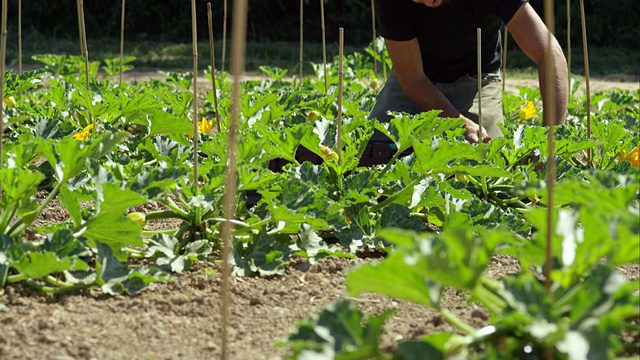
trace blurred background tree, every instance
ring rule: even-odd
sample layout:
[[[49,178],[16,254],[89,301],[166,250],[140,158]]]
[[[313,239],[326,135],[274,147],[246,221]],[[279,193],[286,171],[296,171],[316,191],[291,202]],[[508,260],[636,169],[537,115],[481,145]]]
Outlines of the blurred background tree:
[[[130,0],[126,2],[127,17],[126,30],[128,39],[139,41],[159,41],[190,42],[190,2],[173,0],[154,1]],[[605,0],[585,0],[589,44],[596,46],[612,46],[636,49],[640,47],[640,0],[609,1]],[[258,42],[297,41],[299,25],[299,2],[295,0],[250,0],[248,40]],[[23,0],[23,33],[55,38],[77,38],[77,21],[76,2],[71,1]],[[328,41],[337,41],[339,27],[345,27],[346,44],[360,45],[368,43],[371,37],[371,17],[370,0],[325,0],[325,21]],[[119,37],[121,0],[106,0],[96,1],[84,0],[88,37],[94,39]],[[305,40],[311,42],[321,42],[320,21],[320,3],[315,0],[305,0]],[[556,33],[560,42],[566,42],[566,1],[556,1]],[[581,44],[579,1],[571,1],[572,22],[572,43]],[[213,0],[212,4],[215,35],[220,38],[222,32],[223,0]],[[208,1],[197,0],[199,34],[204,40],[207,36],[206,5]],[[17,0],[11,0],[9,7],[10,36],[17,36]],[[532,6],[543,15],[541,0],[531,0]],[[229,27],[231,27],[233,0],[229,0]]]

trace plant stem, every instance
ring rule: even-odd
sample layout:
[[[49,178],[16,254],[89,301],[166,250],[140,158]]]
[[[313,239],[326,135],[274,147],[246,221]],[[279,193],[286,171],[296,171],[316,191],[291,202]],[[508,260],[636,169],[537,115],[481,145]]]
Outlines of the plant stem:
[[[171,210],[165,210],[153,211],[145,214],[145,218],[147,221],[156,220],[161,220],[173,218],[176,218],[189,221],[189,214],[185,212],[179,212],[173,209]]]
[[[36,215],[30,218],[35,218],[41,214],[48,205],[57,195],[63,185],[66,184],[66,180],[63,179],[62,181],[58,182],[54,188],[36,210],[35,213]],[[22,217],[11,227],[8,233],[9,237],[15,237],[27,228],[31,224],[24,224],[24,217]]]
[[[123,248],[123,251],[129,254],[129,257],[135,259],[142,259],[145,257],[143,252],[135,249],[127,248]]]
[[[400,156],[405,151],[409,148],[403,149],[398,148],[398,150],[392,157],[385,165],[385,166],[381,172],[377,173],[376,178],[377,179],[381,178],[384,175],[391,169],[392,164],[394,164]]]
[[[438,308],[438,310],[445,319],[449,323],[454,326],[467,335],[472,335],[476,333],[476,329],[472,326],[468,324],[454,314],[448,310],[444,308]]]
[[[59,287],[56,288],[42,285],[32,280],[26,280],[25,283],[29,286],[37,290],[47,294],[60,294],[74,292],[92,287],[96,284],[95,283],[72,285],[71,286]]]
[[[224,223],[228,221],[234,225],[243,227],[244,228],[251,228],[255,226],[255,224],[251,225],[246,223],[239,220],[234,219],[228,220],[224,218],[210,218],[206,219],[206,222],[223,223]],[[263,223],[265,222],[264,220],[259,222],[259,223]],[[266,221],[268,223],[269,220]]]
[[[2,231],[6,230],[9,226],[11,221],[15,215],[18,209],[18,208],[15,204],[11,206],[11,209],[7,209],[3,210],[3,215],[1,220],[0,221],[0,231]]]
[[[411,190],[413,190],[414,186],[418,184],[421,181],[429,175],[425,175],[415,179],[404,188],[397,192],[392,195],[383,201],[371,207],[370,211],[374,212],[379,210],[389,205],[390,204],[402,195]]]
[[[7,282],[10,283],[15,283],[21,281],[22,281],[28,278],[27,276],[21,273],[20,274],[12,275],[7,277]]]
[[[179,216],[180,217],[186,220],[190,219],[189,213],[186,212],[179,208],[177,205],[171,198],[167,197],[166,199],[163,199],[159,201],[161,202],[172,210],[176,212]]]
[[[189,204],[186,201],[175,189],[171,189],[172,194],[174,195],[185,208],[189,208]]]
[[[157,230],[151,231],[147,230],[143,230],[141,233],[142,236],[152,236],[157,234],[161,234],[172,235],[176,233],[179,229],[170,229],[168,230]]]

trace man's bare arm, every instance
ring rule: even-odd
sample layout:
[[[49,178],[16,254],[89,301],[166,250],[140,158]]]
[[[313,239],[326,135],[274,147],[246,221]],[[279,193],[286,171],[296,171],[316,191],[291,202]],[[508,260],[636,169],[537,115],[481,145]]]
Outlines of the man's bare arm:
[[[516,13],[507,25],[509,31],[522,51],[537,64],[539,75],[539,84],[544,104],[544,117],[546,125],[550,125],[550,119],[555,119],[556,124],[563,123],[567,112],[568,94],[568,72],[566,60],[562,50],[555,37],[551,35],[546,26],[531,6],[526,2]],[[549,104],[551,99],[555,99],[555,114],[550,113]],[[552,73],[547,73],[547,59],[551,60],[553,69]],[[548,93],[547,86],[548,82],[552,82],[552,92]]]
[[[394,65],[394,71],[404,92],[422,111],[437,110],[442,110],[441,116],[453,118],[461,118],[465,119],[466,138],[470,143],[478,143],[478,125],[465,117],[457,110],[434,84],[429,79],[424,73],[420,49],[416,38],[406,41],[400,41],[386,40],[386,45],[391,59]],[[489,138],[484,129],[483,130],[483,138]]]

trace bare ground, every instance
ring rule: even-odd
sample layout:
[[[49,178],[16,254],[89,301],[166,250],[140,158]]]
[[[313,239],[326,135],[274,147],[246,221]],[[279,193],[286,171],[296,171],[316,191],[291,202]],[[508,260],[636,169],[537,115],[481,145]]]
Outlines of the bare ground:
[[[221,321],[220,300],[221,276],[204,270],[216,268],[212,263],[201,263],[188,272],[176,275],[173,282],[154,284],[150,289],[135,297],[121,296],[109,297],[95,291],[59,296],[42,295],[20,285],[8,285],[0,299],[6,306],[0,313],[0,359],[207,359],[220,357]],[[229,333],[230,359],[283,359],[289,354],[287,348],[277,347],[276,343],[285,339],[296,327],[298,321],[318,312],[329,303],[347,297],[344,270],[366,259],[325,259],[313,265],[301,260],[289,267],[284,276],[269,278],[233,278],[232,283],[232,300]],[[386,322],[383,346],[390,350],[400,341],[418,338],[422,335],[451,328],[436,312],[426,307],[373,294],[366,294],[353,299],[359,308],[367,314],[377,314],[388,309],[395,309],[395,314]],[[468,302],[464,294],[447,290],[444,297],[446,307],[471,325],[481,326],[487,322],[487,312]],[[515,259],[497,255],[487,270],[489,276],[496,278],[519,272],[520,268]],[[54,201],[38,220],[40,224],[64,220],[67,216],[65,209]],[[606,89],[612,86],[636,90],[638,82],[594,83],[592,88]],[[620,268],[627,278],[637,280],[640,276],[640,266],[635,264]],[[506,84],[530,86],[529,80],[515,79]]]

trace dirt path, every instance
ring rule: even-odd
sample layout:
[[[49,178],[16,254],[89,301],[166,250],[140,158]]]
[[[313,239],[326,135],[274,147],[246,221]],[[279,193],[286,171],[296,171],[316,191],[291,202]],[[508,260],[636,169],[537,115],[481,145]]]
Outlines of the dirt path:
[[[592,93],[595,93],[606,90],[620,89],[632,91],[636,90],[640,90],[640,78],[636,76],[611,76],[609,77],[594,77],[590,79],[590,89]],[[538,80],[534,75],[529,77],[521,75],[512,77],[508,76],[505,82],[505,90],[514,93],[518,92],[518,87],[522,86],[535,88],[539,87]],[[123,74],[123,79],[127,81],[146,81],[150,79],[164,78],[164,75],[153,69],[139,69]],[[270,78],[261,73],[245,73],[242,78],[244,80],[267,80]],[[581,84],[576,93],[576,95],[582,96],[586,90],[586,83],[584,77],[575,77]],[[198,76],[198,82],[203,90],[210,90],[211,86],[209,80],[202,76]],[[291,80],[291,77],[286,77],[285,80]]]

